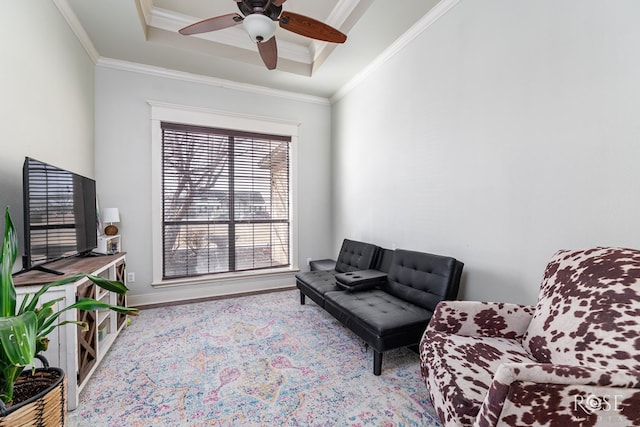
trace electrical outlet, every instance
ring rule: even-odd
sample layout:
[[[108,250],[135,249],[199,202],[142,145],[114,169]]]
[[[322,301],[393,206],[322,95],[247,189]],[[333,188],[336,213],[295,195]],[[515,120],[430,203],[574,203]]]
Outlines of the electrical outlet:
[[[306,263],[307,261],[307,265],[310,265],[310,263],[312,259],[313,258],[307,258]]]
[[[127,273],[127,281],[128,283],[132,283],[135,282],[135,274],[134,272],[131,272]]]

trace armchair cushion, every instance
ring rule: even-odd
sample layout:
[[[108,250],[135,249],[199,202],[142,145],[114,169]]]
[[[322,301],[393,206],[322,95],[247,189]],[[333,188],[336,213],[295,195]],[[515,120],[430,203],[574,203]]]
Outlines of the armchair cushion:
[[[455,335],[453,340],[452,335],[444,332],[429,331],[423,340],[421,355],[421,369],[431,396],[432,401],[442,420],[447,419],[445,425],[458,426],[473,424],[493,379],[494,374],[501,364],[507,361],[514,363],[534,363],[518,341],[500,337],[466,336]],[[424,345],[425,340],[429,340],[429,346]]]
[[[640,420],[640,372],[631,370],[609,370],[568,365],[504,363],[498,368],[476,421],[476,425],[511,425],[515,426],[559,424],[577,425],[628,426],[631,420]]]
[[[591,367],[626,368],[640,370],[640,251],[628,249],[599,247],[590,250],[566,251],[557,252],[547,266],[534,316],[525,334],[523,344],[531,356],[540,363],[579,365]]]

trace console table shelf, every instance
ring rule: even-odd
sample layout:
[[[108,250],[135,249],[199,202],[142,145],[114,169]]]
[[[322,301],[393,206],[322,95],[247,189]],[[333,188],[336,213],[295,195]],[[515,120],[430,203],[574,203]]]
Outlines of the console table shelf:
[[[85,321],[88,325],[88,331],[73,325],[64,325],[56,329],[48,336],[50,340],[48,350],[44,353],[51,366],[61,367],[67,375],[67,404],[70,411],[77,407],[78,395],[126,323],[126,316],[109,310],[84,311],[68,310],[60,316],[59,321]],[[68,258],[47,264],[47,268],[64,274],[58,275],[32,270],[13,277],[19,304],[27,293],[32,295],[45,284],[80,273],[86,273],[125,283],[126,273],[126,261],[125,252],[112,255]],[[82,298],[89,297],[115,305],[126,306],[126,296],[120,295],[101,289],[88,279],[84,278],[63,286],[52,288],[41,297],[41,303],[62,298],[55,306],[53,310],[60,310]]]

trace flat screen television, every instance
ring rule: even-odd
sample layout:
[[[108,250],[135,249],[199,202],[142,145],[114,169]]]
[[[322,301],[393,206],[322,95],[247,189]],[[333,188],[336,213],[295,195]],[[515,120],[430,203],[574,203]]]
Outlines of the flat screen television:
[[[26,156],[23,167],[23,190],[25,253],[23,257],[23,270],[37,269],[54,273],[56,272],[43,266],[58,259],[86,254],[97,247],[96,185],[94,180],[54,166]]]

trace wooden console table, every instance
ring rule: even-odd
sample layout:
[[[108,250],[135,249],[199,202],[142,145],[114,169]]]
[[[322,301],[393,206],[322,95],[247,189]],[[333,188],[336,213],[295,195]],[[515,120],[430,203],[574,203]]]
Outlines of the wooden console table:
[[[84,311],[70,310],[60,315],[59,322],[81,320],[88,324],[88,331],[73,325],[64,325],[57,328],[48,336],[50,340],[48,349],[44,354],[51,366],[61,367],[67,375],[67,384],[68,410],[76,409],[80,392],[126,323],[126,316],[109,310]],[[47,264],[47,268],[64,273],[59,275],[32,270],[13,277],[19,305],[25,294],[34,294],[44,284],[79,273],[86,273],[126,283],[126,261],[125,252],[106,256],[68,258]],[[63,286],[52,288],[41,298],[41,303],[62,297],[53,310],[60,310],[84,297],[89,297],[112,304],[126,306],[126,296],[120,295],[101,289],[87,279],[82,279]]]

